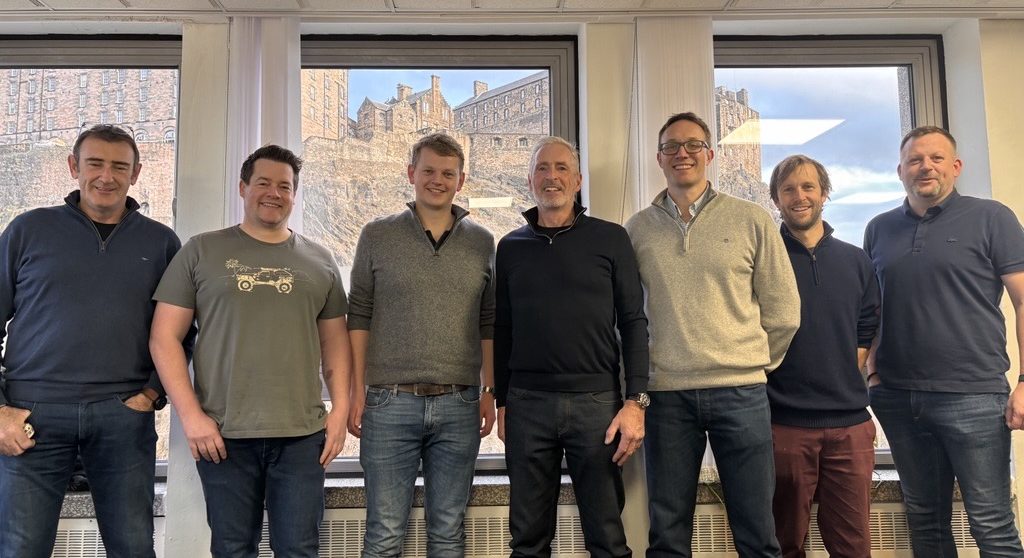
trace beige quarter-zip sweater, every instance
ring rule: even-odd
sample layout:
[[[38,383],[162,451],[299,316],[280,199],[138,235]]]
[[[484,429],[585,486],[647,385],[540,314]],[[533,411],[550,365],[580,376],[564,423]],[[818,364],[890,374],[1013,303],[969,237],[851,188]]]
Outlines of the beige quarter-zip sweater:
[[[680,227],[680,218],[666,210],[666,190],[657,196],[651,206],[634,215],[626,224],[637,258],[645,294],[650,337],[650,391],[664,391],[751,385],[766,382],[766,374],[778,367],[800,322],[800,299],[785,245],[771,216],[756,204],[714,191],[687,227]]]

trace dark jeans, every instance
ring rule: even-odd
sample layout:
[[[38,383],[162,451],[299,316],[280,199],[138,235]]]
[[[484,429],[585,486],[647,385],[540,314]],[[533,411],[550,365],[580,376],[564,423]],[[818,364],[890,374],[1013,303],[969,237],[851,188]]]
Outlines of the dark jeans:
[[[325,433],[321,431],[307,436],[279,438],[224,439],[228,458],[218,464],[200,459],[196,464],[206,500],[207,521],[211,529],[211,553],[214,558],[257,558],[262,529],[265,502],[268,519],[270,544],[276,558],[317,558],[319,545],[319,530],[324,508],[324,470],[318,461],[325,442]]]
[[[777,534],[784,558],[803,558],[805,554],[804,543],[809,527],[812,504],[816,493],[819,501],[817,520],[823,542],[830,556],[838,558],[871,558],[870,510],[874,457],[875,426],[872,420],[854,426],[830,428],[806,428],[774,424],[772,428],[775,448],[776,488],[774,499],[774,514]]]
[[[549,557],[556,526],[556,509],[560,485],[562,458],[564,454],[572,482],[587,550],[593,558],[632,556],[626,543],[621,517],[624,500],[624,491],[620,469],[612,460],[619,439],[604,445],[605,431],[622,405],[619,394],[612,391],[592,393],[548,392],[510,388],[506,405],[506,461],[510,484],[510,502],[509,517],[512,557]]]
[[[19,457],[0,456],[0,558],[48,558],[51,554],[57,530],[61,506],[79,452],[89,479],[99,528],[107,555],[112,558],[154,557],[153,532],[153,511],[156,433],[153,413],[136,411],[125,406],[117,396],[102,401],[79,404],[36,403],[24,401],[10,401],[11,406],[28,409],[32,412],[28,422],[34,426],[36,445]]]
[[[1003,421],[1008,394],[981,394],[947,393],[892,389],[879,385],[870,389],[872,408],[888,438],[902,488],[914,554],[917,558],[944,558],[957,556],[951,528],[952,500],[954,477],[958,480],[971,531],[982,557],[1024,556],[1012,509],[1010,483],[1010,432]]]
[[[741,558],[780,556],[772,513],[772,501],[775,482],[770,414],[765,384],[747,386],[677,391],[651,392],[651,407],[647,410],[645,447],[650,523],[648,558],[691,556],[692,528],[696,502],[696,492],[701,463],[708,440],[714,453],[722,485],[724,501],[736,548]]]

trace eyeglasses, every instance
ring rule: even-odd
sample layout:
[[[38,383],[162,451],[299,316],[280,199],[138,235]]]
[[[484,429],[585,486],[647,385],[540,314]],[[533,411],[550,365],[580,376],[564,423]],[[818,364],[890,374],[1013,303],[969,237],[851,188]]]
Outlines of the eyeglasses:
[[[664,155],[676,155],[682,147],[688,154],[698,154],[702,149],[709,148],[707,142],[700,140],[689,140],[682,143],[671,141],[660,144],[658,150]]]

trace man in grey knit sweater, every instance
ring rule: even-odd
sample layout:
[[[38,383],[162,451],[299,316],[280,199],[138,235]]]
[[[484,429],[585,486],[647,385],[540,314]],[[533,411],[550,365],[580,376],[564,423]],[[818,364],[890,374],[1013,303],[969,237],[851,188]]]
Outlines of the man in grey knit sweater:
[[[467,218],[468,212],[452,202],[465,181],[463,151],[455,140],[441,133],[423,138],[413,146],[408,176],[416,197],[405,211],[367,223],[359,237],[352,274],[349,327],[353,350],[354,377],[349,427],[352,434],[361,438],[360,461],[365,473],[367,513],[363,558],[400,556],[420,460],[423,468],[429,557],[445,558],[464,556],[463,522],[481,437],[488,435],[494,423],[493,374],[494,293],[493,280],[494,239],[490,233]]]
[[[657,159],[668,184],[649,207],[632,217],[626,224],[638,259],[650,323],[650,407],[647,420],[646,457],[650,521],[649,557],[690,556],[693,514],[700,465],[708,439],[716,458],[728,516],[740,557],[767,557],[780,555],[771,511],[774,488],[773,446],[765,375],[778,367],[799,324],[800,302],[793,272],[783,241],[768,213],[756,205],[713,190],[705,173],[714,156],[707,124],[692,112],[670,117],[660,131]]]

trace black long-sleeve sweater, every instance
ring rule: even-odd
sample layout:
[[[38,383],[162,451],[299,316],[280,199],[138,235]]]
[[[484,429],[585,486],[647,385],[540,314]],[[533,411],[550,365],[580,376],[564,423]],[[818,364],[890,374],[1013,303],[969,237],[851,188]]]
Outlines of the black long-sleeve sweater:
[[[768,392],[774,423],[790,426],[821,428],[851,426],[871,419],[866,409],[869,402],[866,386],[857,365],[857,349],[869,348],[878,326],[879,290],[871,262],[862,249],[832,237],[833,229],[825,222],[825,235],[812,251],[791,235],[786,226],[782,225],[782,232],[796,277],[801,301],[801,324],[780,367],[768,376]]]
[[[546,391],[578,392],[619,390],[619,341],[616,337],[616,328],[621,339],[627,394],[646,391],[649,365],[647,322],[643,307],[643,292],[635,256],[628,236],[622,226],[584,215],[585,207],[575,206],[576,218],[570,227],[558,231],[537,227],[537,208],[523,213],[529,224],[506,235],[498,244],[496,259],[496,281],[495,368],[497,405],[503,407],[509,386]]]

